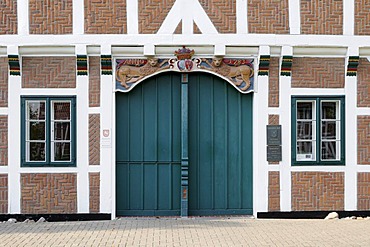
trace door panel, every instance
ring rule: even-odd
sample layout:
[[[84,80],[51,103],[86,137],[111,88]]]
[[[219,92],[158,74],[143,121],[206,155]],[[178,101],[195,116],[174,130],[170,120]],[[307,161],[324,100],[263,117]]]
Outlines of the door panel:
[[[117,209],[117,215],[179,215],[180,211],[181,147],[181,121],[180,74],[164,74],[157,77],[152,78],[134,88],[130,93],[125,94],[117,93],[116,98],[116,125],[117,131],[116,150],[116,179],[117,187],[116,191]]]
[[[190,74],[189,79],[189,202],[189,214],[196,215],[239,214],[252,214],[252,209],[252,94],[244,95],[236,91],[232,86],[215,76],[204,74]]]

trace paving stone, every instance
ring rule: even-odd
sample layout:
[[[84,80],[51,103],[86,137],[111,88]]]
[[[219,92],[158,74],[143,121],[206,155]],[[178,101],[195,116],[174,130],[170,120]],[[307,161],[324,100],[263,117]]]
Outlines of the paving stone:
[[[0,228],[0,246],[50,246],[51,242],[55,246],[209,246],[333,246],[337,247],[344,246],[370,246],[370,236],[365,229],[370,229],[370,220],[337,220],[333,221],[315,220],[300,220],[254,219],[243,217],[231,217],[227,218],[219,217],[204,217],[200,218],[194,217],[185,220],[178,218],[125,218],[112,221],[68,222],[46,222],[42,224],[2,224]]]

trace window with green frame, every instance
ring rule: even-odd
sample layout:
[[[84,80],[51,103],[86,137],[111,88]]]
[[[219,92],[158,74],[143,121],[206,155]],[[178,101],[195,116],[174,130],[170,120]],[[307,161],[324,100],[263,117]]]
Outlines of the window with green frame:
[[[315,97],[293,96],[292,99],[292,161],[293,165],[344,165],[345,159],[345,101],[344,96],[338,96],[334,97],[330,96]]]
[[[75,136],[76,134],[75,97],[38,97],[25,96],[21,98],[21,150],[21,165],[25,167],[52,167],[61,166],[59,167],[75,166],[76,140]]]

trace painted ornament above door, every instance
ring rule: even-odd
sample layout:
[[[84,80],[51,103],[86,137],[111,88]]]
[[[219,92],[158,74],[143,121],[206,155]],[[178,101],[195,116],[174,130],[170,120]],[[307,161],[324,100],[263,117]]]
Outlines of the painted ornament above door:
[[[254,87],[254,72],[253,65],[254,59],[226,58],[220,56],[216,56],[212,58],[193,57],[195,51],[184,47],[182,47],[174,52],[175,57],[169,58],[158,58],[153,56],[145,58],[138,58],[116,59],[116,91],[128,92],[141,82],[150,77],[159,73],[171,71],[176,72],[190,73],[191,72],[207,72],[218,76],[226,80],[242,93],[248,93],[253,91]]]

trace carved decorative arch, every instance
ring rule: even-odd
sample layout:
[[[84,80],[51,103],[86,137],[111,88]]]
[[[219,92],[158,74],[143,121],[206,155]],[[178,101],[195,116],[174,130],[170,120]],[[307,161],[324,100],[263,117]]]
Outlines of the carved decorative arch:
[[[254,59],[250,59],[215,57],[211,58],[193,57],[194,51],[184,47],[174,52],[175,57],[169,58],[157,58],[155,57],[139,58],[116,59],[115,82],[116,80],[116,91],[127,92],[131,91],[138,84],[148,78],[157,74],[170,71],[183,73],[200,72],[204,72],[213,74],[222,78],[229,83],[240,92],[245,94],[254,91]]]

